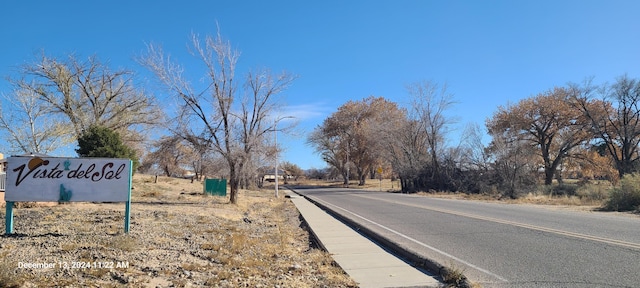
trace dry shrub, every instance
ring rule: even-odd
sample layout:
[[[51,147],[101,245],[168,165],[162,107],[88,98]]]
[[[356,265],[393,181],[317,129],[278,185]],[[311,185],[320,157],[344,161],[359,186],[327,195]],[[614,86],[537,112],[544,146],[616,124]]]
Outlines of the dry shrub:
[[[129,235],[118,235],[106,241],[105,240],[104,246],[118,249],[124,251],[130,252],[134,251],[138,248],[138,244],[137,240],[133,237]]]
[[[457,267],[452,261],[448,267],[444,267],[441,272],[442,277],[444,282],[449,286],[446,287],[461,287],[465,286],[468,281],[464,274],[465,270]]]
[[[634,173],[635,174],[625,175],[621,180],[619,186],[612,189],[604,208],[611,211],[627,211],[640,210],[640,174]]]
[[[161,196],[161,192],[160,192],[157,190],[149,190],[141,193],[141,197],[157,197]]]
[[[584,200],[591,201],[602,201],[608,198],[609,192],[610,194],[611,185],[607,185],[599,182],[597,183],[588,183],[581,186],[576,190],[576,195]]]

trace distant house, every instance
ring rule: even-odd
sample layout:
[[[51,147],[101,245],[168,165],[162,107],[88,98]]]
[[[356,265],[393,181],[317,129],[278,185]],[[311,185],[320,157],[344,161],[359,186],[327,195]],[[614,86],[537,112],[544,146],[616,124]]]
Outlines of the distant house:
[[[261,177],[262,181],[271,182],[275,182],[276,176],[275,169],[271,168],[272,169],[260,169],[262,170]],[[279,182],[281,182],[286,183],[287,179],[291,179],[291,175],[286,170],[278,169],[277,176]]]
[[[0,154],[0,192],[4,192],[5,190],[6,174],[7,164],[7,160],[1,152]]]
[[[7,159],[5,158],[4,157],[3,153],[0,153],[0,173],[6,173],[7,163]]]

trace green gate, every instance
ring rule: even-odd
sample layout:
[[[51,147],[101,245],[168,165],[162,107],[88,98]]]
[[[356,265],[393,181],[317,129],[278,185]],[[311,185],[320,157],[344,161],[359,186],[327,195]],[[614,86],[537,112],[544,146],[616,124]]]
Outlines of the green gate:
[[[227,180],[225,179],[205,179],[204,182],[204,191],[205,195],[222,196],[226,196],[227,188]]]

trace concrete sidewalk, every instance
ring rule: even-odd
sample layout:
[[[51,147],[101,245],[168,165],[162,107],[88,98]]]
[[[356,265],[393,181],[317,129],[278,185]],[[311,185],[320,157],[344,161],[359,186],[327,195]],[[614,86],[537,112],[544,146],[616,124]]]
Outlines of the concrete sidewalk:
[[[291,191],[286,191],[287,195],[296,206],[322,247],[329,252],[342,269],[363,288],[378,287],[438,287],[442,284],[436,279],[422,272],[396,257],[353,230],[304,198]]]

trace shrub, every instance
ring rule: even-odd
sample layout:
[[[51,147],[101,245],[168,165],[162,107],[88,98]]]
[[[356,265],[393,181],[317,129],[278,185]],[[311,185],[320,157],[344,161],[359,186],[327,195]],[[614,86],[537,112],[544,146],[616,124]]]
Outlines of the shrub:
[[[546,195],[550,197],[559,196],[575,196],[578,186],[574,184],[566,184],[562,184],[550,185],[538,185],[532,188],[532,192],[536,195]]]
[[[568,184],[561,184],[553,186],[553,195],[569,196],[573,196],[576,195],[577,186],[576,185]]]
[[[579,186],[576,192],[576,194],[580,199],[591,200],[599,201],[607,199],[610,192],[611,185],[599,183],[586,183],[586,184]]]
[[[80,157],[93,157],[116,158],[127,158],[133,161],[132,171],[136,171],[138,164],[138,159],[134,150],[123,143],[119,134],[111,129],[105,127],[93,125],[78,138],[78,148],[76,151]]]
[[[614,188],[609,195],[609,197],[605,205],[605,210],[616,211],[630,211],[640,209],[640,174],[634,174],[626,175],[620,180],[620,186]]]

